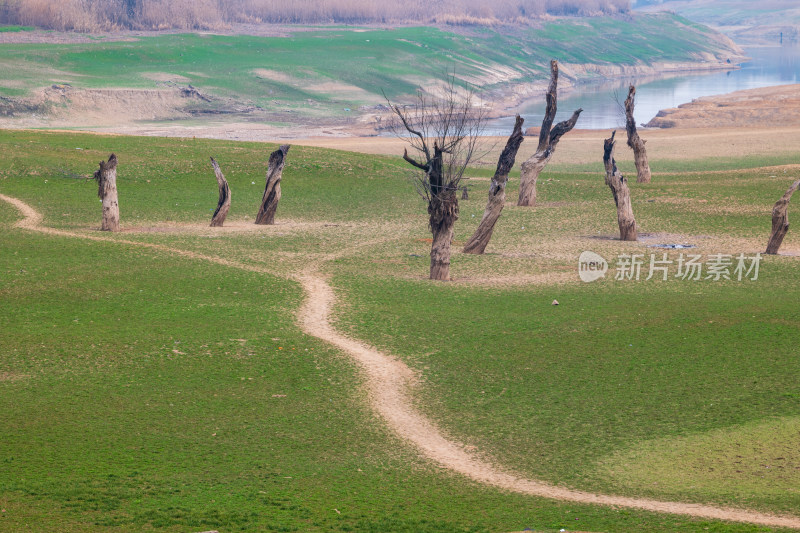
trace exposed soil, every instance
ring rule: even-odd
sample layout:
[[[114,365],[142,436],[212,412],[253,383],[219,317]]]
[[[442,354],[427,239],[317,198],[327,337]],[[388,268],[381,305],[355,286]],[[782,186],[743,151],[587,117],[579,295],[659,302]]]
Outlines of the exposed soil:
[[[298,314],[298,321],[304,332],[336,346],[355,359],[366,375],[371,406],[390,428],[420,451],[423,455],[444,467],[459,473],[475,481],[513,492],[566,501],[641,509],[650,511],[800,529],[800,517],[771,515],[747,510],[717,507],[707,505],[660,501],[590,493],[551,485],[519,476],[481,459],[478,454],[449,438],[413,406],[412,393],[418,382],[416,374],[404,363],[361,342],[341,334],[332,325],[330,315],[336,301],[335,293],[318,270],[321,262],[335,258],[343,254],[332,254],[325,259],[309,263],[300,274],[291,277],[302,285],[307,298]],[[208,261],[227,266],[255,272],[269,272],[266,267],[247,265],[225,259],[162,245],[121,240],[113,237],[87,235],[41,226],[42,215],[29,205],[15,198],[0,195],[0,199],[14,205],[25,217],[14,225],[17,227],[62,236],[123,243],[150,248],[197,260]]]
[[[693,160],[779,154],[794,152],[800,144],[800,120],[790,126],[776,127],[756,126],[749,128],[732,127],[716,128],[678,128],[647,130],[640,128],[640,135],[647,140],[648,154],[651,160]],[[573,130],[562,138],[550,164],[555,165],[564,162],[572,164],[597,164],[598,172],[603,172],[602,155],[603,140],[609,136],[609,130]],[[291,141],[292,144],[328,148],[372,154],[401,156],[406,145],[405,140],[394,137],[298,138]],[[495,147],[482,159],[488,167],[494,167],[507,138],[487,137],[485,143]],[[525,161],[535,152],[537,140],[526,138],[519,150],[517,162]],[[633,152],[623,145],[617,150],[616,157],[617,161],[633,161]],[[470,181],[487,181],[480,178],[470,178]],[[783,169],[775,168],[776,172]]]
[[[157,82],[164,89],[150,90],[128,89],[77,89],[66,85],[43,88],[30,97],[0,98],[0,128],[64,128],[124,134],[262,141],[317,137],[369,136],[379,134],[384,113],[382,97],[361,88],[333,80],[306,80],[291,73],[257,68],[253,73],[263,78],[299,87],[311,93],[332,95],[343,100],[370,104],[352,110],[352,116],[344,118],[327,117],[285,109],[268,111],[254,105],[212,95],[184,94],[179,85],[188,83],[187,78],[167,72],[150,72],[143,77]],[[735,62],[742,58],[735,43],[726,43],[729,53],[725,57],[699,53],[695,62],[665,62],[649,65],[561,64],[560,92],[567,94],[578,80],[658,76],[683,72],[734,68],[727,60]],[[539,97],[546,91],[548,80],[531,81],[512,68],[494,64],[474,65],[483,71],[464,80],[478,87],[493,87],[481,95],[489,106],[488,116],[497,117],[515,113],[523,101]],[[61,32],[32,31],[0,33],[0,43],[77,43],[103,41],[134,41],[140,38],[178,32],[126,31],[105,32],[95,35]],[[344,31],[338,28],[267,25],[236,25],[213,32],[198,32],[230,35],[285,36],[304,31]],[[429,79],[412,77],[404,81],[427,88],[437,84]],[[471,32],[468,28],[448,27],[448,31]],[[15,80],[1,81],[4,87],[13,88]],[[311,108],[321,105],[313,99],[305,103]],[[386,28],[394,26],[377,24],[368,28]],[[53,72],[53,82],[60,78]]]
[[[727,94],[699,98],[678,107],[660,111],[657,116],[647,123],[647,127],[670,128],[743,127],[788,127],[800,124],[800,85],[783,85],[785,86],[770,87],[739,91]]]

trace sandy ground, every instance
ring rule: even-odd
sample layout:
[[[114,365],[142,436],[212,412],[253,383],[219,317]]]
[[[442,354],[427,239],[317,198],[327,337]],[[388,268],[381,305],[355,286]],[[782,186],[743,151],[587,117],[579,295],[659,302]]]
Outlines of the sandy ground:
[[[647,149],[650,160],[689,160],[713,157],[741,157],[751,155],[783,154],[796,151],[800,143],[800,119],[792,126],[743,128],[739,127],[705,128],[639,129],[641,137],[647,141]],[[572,164],[602,162],[603,140],[611,135],[609,130],[574,130],[562,138],[550,164],[565,162]],[[384,137],[352,138],[311,138],[290,140],[292,144],[327,148],[373,154],[401,156],[406,145],[404,140],[394,137]],[[481,159],[489,166],[494,166],[500,151],[506,142],[506,138],[490,137],[486,142],[494,149]],[[519,150],[517,162],[525,161],[534,153],[537,142],[536,137],[527,137]],[[617,159],[621,161],[632,160],[632,152],[624,146],[624,140],[617,150]]]
[[[761,88],[734,92],[727,94],[699,98],[678,107],[660,111],[657,116],[648,123],[649,127],[669,128],[676,127],[684,128],[731,127],[790,127],[800,124],[800,85],[784,85],[782,86]]]
[[[513,492],[559,500],[600,505],[641,509],[650,511],[800,529],[800,517],[771,515],[748,510],[597,494],[569,489],[522,477],[485,461],[474,451],[468,451],[464,445],[451,439],[414,407],[412,393],[419,383],[414,371],[401,361],[362,342],[339,333],[331,323],[330,314],[337,301],[335,293],[319,270],[322,263],[354,252],[362,246],[375,243],[359,243],[354,247],[308,263],[301,273],[289,277],[301,284],[305,293],[305,301],[298,313],[297,320],[304,332],[334,345],[353,358],[364,372],[371,405],[378,416],[398,435],[418,450],[422,455],[444,467],[478,482]],[[36,209],[16,198],[0,195],[0,199],[16,207],[25,217],[14,225],[19,228],[60,236],[122,243],[145,247],[195,260],[205,261],[248,271],[269,273],[267,266],[248,265],[222,258],[163,245],[122,240],[109,235],[90,235],[44,227],[42,223],[43,217]]]

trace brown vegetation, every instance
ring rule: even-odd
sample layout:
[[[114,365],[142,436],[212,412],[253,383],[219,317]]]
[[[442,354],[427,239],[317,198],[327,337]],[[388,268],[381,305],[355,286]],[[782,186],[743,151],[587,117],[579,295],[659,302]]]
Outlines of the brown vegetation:
[[[330,23],[411,22],[430,22],[448,24],[479,24],[483,25],[524,20],[548,14],[559,15],[595,15],[629,11],[631,0],[500,0],[490,3],[480,0],[446,0],[433,4],[419,0],[402,3],[389,3],[376,0],[93,0],[8,0],[0,4],[0,23],[27,25],[50,29],[86,32],[124,28],[135,29],[218,29],[235,22],[258,23]]]

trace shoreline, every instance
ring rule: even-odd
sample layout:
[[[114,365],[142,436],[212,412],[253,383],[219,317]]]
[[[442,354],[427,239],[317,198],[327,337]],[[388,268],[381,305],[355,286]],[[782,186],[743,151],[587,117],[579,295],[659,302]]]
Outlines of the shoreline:
[[[68,120],[60,120],[55,124],[39,116],[15,118],[3,117],[0,121],[0,128],[24,130],[92,132],[99,134],[196,138],[263,142],[323,138],[340,138],[383,137],[386,130],[376,129],[376,117],[382,115],[376,112],[363,111],[348,119],[311,119],[286,126],[269,125],[268,120],[248,120],[246,114],[239,114],[232,120],[210,120],[204,121],[193,118],[152,121],[131,121],[107,126],[82,126]],[[650,65],[625,65],[621,66],[594,64],[578,65],[565,63],[560,65],[559,96],[567,96],[579,87],[634,78],[651,77],[655,80],[666,79],[692,73],[713,72],[739,69],[738,62],[730,64],[718,60],[701,62],[663,62]],[[512,117],[521,110],[526,102],[544,97],[550,80],[538,80],[534,82],[516,83],[510,82],[506,86],[486,89],[485,96],[490,108],[487,113],[487,119],[498,119]],[[580,73],[592,74],[592,77],[581,78]]]

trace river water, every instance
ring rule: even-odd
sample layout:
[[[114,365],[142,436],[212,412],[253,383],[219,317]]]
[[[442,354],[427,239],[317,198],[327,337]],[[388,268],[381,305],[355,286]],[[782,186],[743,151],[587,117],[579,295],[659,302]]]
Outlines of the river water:
[[[568,119],[574,110],[580,107],[584,110],[576,127],[582,129],[610,129],[624,127],[624,110],[617,102],[622,103],[626,97],[628,85],[632,83],[637,86],[635,114],[637,124],[647,123],[662,109],[672,108],[700,97],[723,94],[741,90],[797,83],[800,76],[800,46],[794,45],[755,47],[744,50],[751,60],[742,64],[740,69],[700,74],[690,74],[658,79],[650,78],[622,79],[600,83],[585,83],[567,91],[563,97],[559,95],[557,122]],[[525,119],[525,126],[540,126],[544,110],[544,97],[541,96],[520,106],[520,113]],[[485,133],[491,135],[508,135],[513,127],[513,117],[503,117],[489,122]]]

